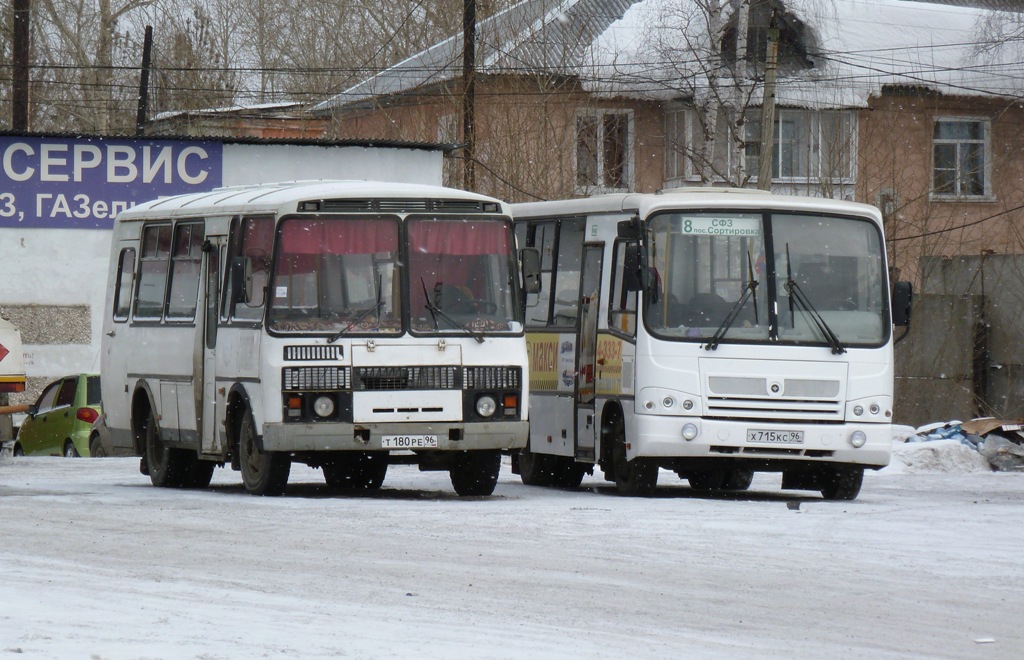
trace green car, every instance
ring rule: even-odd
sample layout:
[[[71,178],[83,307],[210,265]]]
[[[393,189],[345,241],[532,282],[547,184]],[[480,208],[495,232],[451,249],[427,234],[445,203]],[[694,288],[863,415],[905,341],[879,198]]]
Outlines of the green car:
[[[96,374],[82,374],[65,377],[46,386],[35,403],[29,406],[28,415],[22,422],[17,435],[13,451],[15,456],[36,456],[63,455],[69,457],[90,456],[89,442],[93,423],[98,419],[102,411],[100,401],[100,376]]]

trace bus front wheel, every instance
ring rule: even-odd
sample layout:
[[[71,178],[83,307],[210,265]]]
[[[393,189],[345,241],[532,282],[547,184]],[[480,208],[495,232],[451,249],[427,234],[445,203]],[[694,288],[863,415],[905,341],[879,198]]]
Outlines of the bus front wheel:
[[[656,488],[659,466],[649,459],[638,457],[627,461],[625,435],[621,422],[617,427],[612,448],[616,488],[620,494],[632,496],[647,496],[653,494]]]
[[[819,476],[821,487],[820,491],[824,499],[848,501],[854,500],[858,495],[862,485],[864,472],[863,467],[847,466],[823,468]]]
[[[264,496],[277,496],[285,493],[291,465],[290,457],[285,453],[264,451],[258,446],[254,423],[251,414],[247,412],[244,416],[239,429],[239,456],[243,485],[250,494]]]
[[[488,496],[492,494],[496,486],[501,466],[501,455],[499,450],[477,450],[465,452],[456,458],[455,464],[451,468],[449,472],[452,485],[457,494],[461,496]]]

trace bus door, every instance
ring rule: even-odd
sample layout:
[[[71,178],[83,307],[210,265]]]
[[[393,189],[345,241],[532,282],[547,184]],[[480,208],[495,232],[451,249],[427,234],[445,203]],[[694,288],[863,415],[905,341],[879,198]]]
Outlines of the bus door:
[[[581,279],[579,313],[579,339],[577,343],[576,414],[576,427],[574,453],[576,458],[594,461],[595,457],[596,424],[595,417],[597,335],[603,251],[603,245],[589,245],[584,245]]]
[[[225,396],[218,397],[216,389],[216,350],[219,315],[220,286],[222,274],[223,255],[226,249],[226,236],[208,236],[204,248],[204,276],[201,283],[200,310],[202,322],[197,324],[197,330],[202,333],[200,358],[197,362],[195,391],[202,401],[196,401],[197,427],[200,431],[200,441],[201,453],[222,453],[222,439],[217,433],[218,408],[225,406]]]
[[[132,354],[139,348],[132,346],[131,334],[128,330],[138,262],[139,239],[119,240],[114,275],[110,284],[113,288],[112,308],[105,310],[103,328],[103,354],[101,358],[101,374],[107,374],[101,378],[102,400],[111,434],[111,440],[116,453],[134,454],[133,438],[128,431],[130,427],[130,404],[129,383],[125,380],[118,380],[114,375],[127,375]]]

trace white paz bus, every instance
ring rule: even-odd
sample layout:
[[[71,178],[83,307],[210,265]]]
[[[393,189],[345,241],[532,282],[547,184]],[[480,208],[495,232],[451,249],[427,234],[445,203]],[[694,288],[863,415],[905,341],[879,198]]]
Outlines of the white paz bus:
[[[673,471],[697,490],[746,490],[756,471],[781,472],[783,489],[819,490],[826,499],[855,499],[865,470],[882,468],[890,461],[893,400],[893,325],[909,325],[910,283],[889,284],[881,214],[871,206],[832,200],[776,196],[764,192],[707,188],[512,205],[520,243],[541,251],[541,291],[526,296],[526,325],[531,364],[530,442],[512,461],[525,484],[575,487],[596,464],[623,494],[651,494],[662,469]]]
[[[523,330],[520,280],[509,211],[502,201],[439,186],[354,182],[301,182],[231,188],[154,200],[119,215],[114,231],[102,346],[103,405],[115,450],[142,455],[141,468],[158,487],[206,487],[216,465],[232,465],[251,494],[278,495],[285,490],[292,461],[320,468],[329,487],[364,489],[380,488],[390,462],[418,463],[420,470],[446,470],[459,495],[490,495],[498,477],[501,451],[521,448],[527,440],[527,355]]]

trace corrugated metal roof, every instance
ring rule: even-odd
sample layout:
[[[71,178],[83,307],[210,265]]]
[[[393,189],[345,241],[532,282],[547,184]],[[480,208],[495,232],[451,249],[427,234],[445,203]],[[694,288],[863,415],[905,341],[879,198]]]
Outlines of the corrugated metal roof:
[[[478,73],[491,74],[528,70],[555,73],[572,73],[580,63],[580,58],[596,37],[622,16],[628,8],[640,0],[526,0],[479,23],[477,30],[476,64]],[[313,107],[312,112],[319,113],[374,97],[399,93],[429,84],[444,82],[461,76],[463,39],[460,33],[415,55]]]

